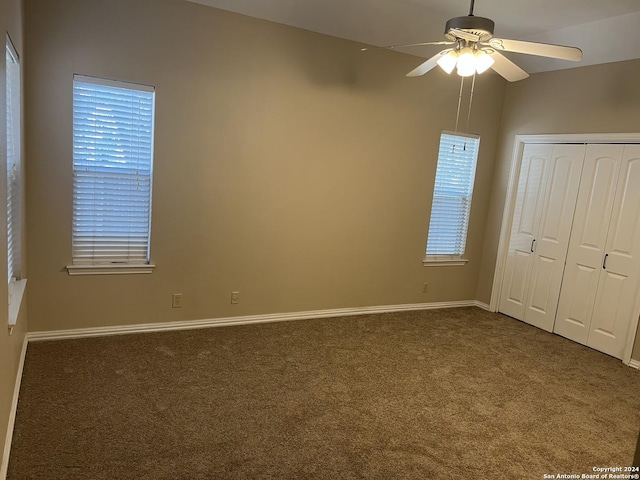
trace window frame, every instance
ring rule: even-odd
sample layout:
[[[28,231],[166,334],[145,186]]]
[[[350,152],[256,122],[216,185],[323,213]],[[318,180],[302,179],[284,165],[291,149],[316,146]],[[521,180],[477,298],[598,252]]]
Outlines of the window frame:
[[[73,75],[73,87],[75,93],[76,82],[93,84],[98,86],[111,87],[141,92],[152,93],[150,118],[151,122],[149,165],[148,221],[148,230],[146,242],[146,259],[144,263],[136,261],[123,261],[101,262],[94,258],[92,263],[86,259],[75,258],[72,250],[72,262],[66,268],[69,275],[109,275],[132,274],[151,274],[155,266],[150,259],[151,231],[153,177],[154,149],[155,123],[155,87],[147,85],[76,74]],[[72,127],[74,138],[74,149],[73,170],[75,178],[76,172],[75,145],[76,128],[75,123],[75,111],[74,113],[74,123]],[[73,197],[76,198],[76,182],[74,178],[73,187]],[[75,237],[72,232],[72,246]],[[75,206],[73,216],[75,223]]]
[[[8,290],[8,326],[10,335],[18,319],[27,280],[22,275],[22,194],[23,190],[21,173],[22,169],[22,73],[20,57],[10,36],[6,32],[5,55],[5,76],[6,80],[5,89],[6,103],[5,108],[6,124],[5,128],[6,144],[7,175],[6,179],[7,221],[7,268]]]
[[[427,244],[425,250],[425,255],[423,261],[423,266],[464,266],[469,260],[464,257],[466,249],[466,244],[468,236],[468,226],[470,218],[477,167],[480,145],[480,135],[447,131],[442,131],[440,137],[438,158],[434,183],[434,191],[432,197],[432,206],[430,214],[429,225],[427,236]],[[465,233],[461,243],[461,253],[441,254],[428,254],[429,236],[432,232],[432,223],[434,210],[433,206],[438,195],[438,170],[441,165],[443,160],[449,160],[448,156],[443,158],[442,153],[443,139],[444,135],[456,137],[460,139],[473,139],[475,142],[475,155],[472,160],[472,175],[470,175],[470,181],[466,186],[468,193],[468,197],[461,196],[461,198],[466,198],[467,210],[466,214],[463,218],[464,224],[460,230]]]

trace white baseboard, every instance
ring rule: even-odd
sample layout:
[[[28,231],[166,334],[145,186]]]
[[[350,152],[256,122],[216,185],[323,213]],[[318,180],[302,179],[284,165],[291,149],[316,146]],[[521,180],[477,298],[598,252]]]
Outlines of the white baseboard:
[[[60,340],[65,339],[104,336],[151,332],[197,329],[226,326],[309,319],[373,314],[381,313],[475,306],[488,309],[487,305],[474,300],[466,301],[441,302],[363,307],[271,314],[218,318],[177,322],[155,323],[119,326],[34,332],[28,334],[28,341]]]
[[[631,359],[629,363],[629,366],[636,369],[640,370],[640,360]]]
[[[0,480],[5,480],[8,472],[8,465],[15,422],[22,376],[26,354],[28,343],[28,337],[25,335],[20,356],[14,387],[13,395],[9,417],[5,442],[0,469]]]
[[[475,302],[474,300],[474,305],[477,306],[477,307],[487,311],[491,311],[490,306],[490,305],[476,300]]]

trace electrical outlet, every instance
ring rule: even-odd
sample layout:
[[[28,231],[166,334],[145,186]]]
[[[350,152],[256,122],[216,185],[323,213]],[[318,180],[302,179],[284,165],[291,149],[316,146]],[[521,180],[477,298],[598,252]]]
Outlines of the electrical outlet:
[[[176,293],[172,295],[172,308],[182,308],[183,304],[183,294],[181,293]]]
[[[428,293],[428,284],[429,283],[425,282],[423,288],[423,293]]]
[[[235,292],[231,292],[231,304],[238,304],[239,302],[239,291],[233,291]]]

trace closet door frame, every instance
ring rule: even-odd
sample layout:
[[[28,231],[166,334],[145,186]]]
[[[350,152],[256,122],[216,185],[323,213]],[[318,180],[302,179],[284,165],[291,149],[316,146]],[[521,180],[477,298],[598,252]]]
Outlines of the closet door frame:
[[[534,135],[515,135],[513,151],[509,167],[509,179],[505,199],[495,268],[489,309],[493,312],[498,312],[500,295],[510,239],[510,233],[513,216],[523,151],[526,144],[589,144],[604,143],[627,144],[640,144],[640,133],[595,133],[591,134],[556,134]],[[634,308],[634,315],[635,321],[631,322],[622,358],[624,364],[629,365],[640,318],[640,294],[638,294]]]

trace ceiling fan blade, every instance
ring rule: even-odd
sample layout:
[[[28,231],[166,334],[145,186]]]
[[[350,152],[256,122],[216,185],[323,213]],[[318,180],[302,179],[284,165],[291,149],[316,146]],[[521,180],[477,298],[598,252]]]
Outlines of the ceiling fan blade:
[[[497,51],[489,54],[493,58],[494,62],[491,68],[507,80],[511,82],[522,80],[528,77],[530,75]]]
[[[497,50],[554,58],[573,61],[578,61],[582,60],[582,52],[579,48],[566,46],[533,42],[495,38],[492,38],[487,42],[489,46]]]
[[[420,46],[433,45],[451,45],[455,43],[451,41],[435,41],[433,42],[424,42],[409,44],[395,45],[379,46],[381,47],[376,46],[361,48],[360,51],[367,51],[371,49],[392,49],[390,50],[408,47]]]
[[[453,35],[458,38],[474,42],[478,42],[481,37],[474,33],[465,30],[450,28],[447,33]]]
[[[425,74],[436,66],[439,59],[450,51],[450,48],[442,51],[430,58],[410,72],[405,76],[409,77],[413,77],[420,76]]]
[[[425,42],[409,44],[399,45],[390,45],[382,48],[393,49],[416,46],[433,45],[451,45],[455,43],[456,42],[448,41],[435,41],[431,42]]]

